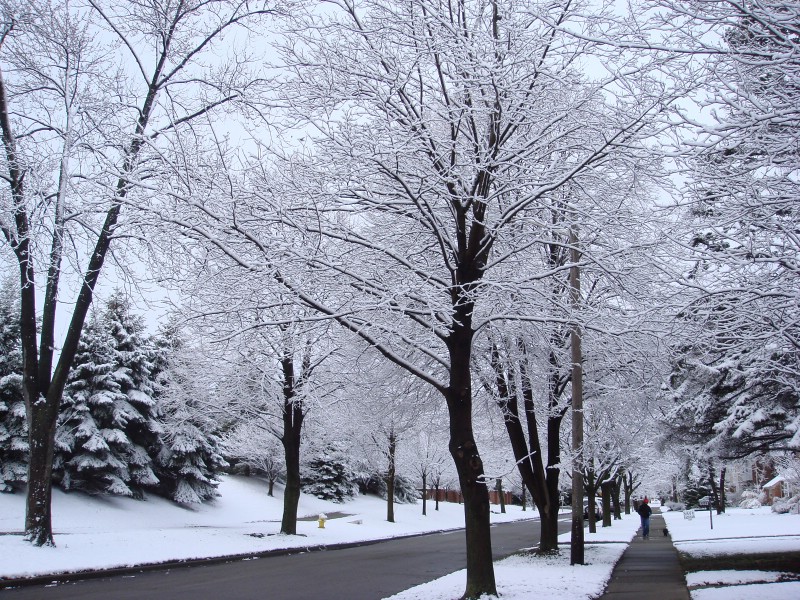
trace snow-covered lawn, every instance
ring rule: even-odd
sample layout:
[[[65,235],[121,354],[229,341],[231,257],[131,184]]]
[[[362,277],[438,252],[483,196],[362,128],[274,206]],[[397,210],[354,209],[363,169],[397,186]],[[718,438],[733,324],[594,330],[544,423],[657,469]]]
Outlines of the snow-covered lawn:
[[[256,478],[224,477],[219,489],[222,495],[213,503],[188,510],[155,496],[145,501],[108,497],[88,497],[82,494],[66,494],[56,489],[53,493],[53,522],[56,548],[34,548],[21,538],[24,521],[24,495],[0,494],[0,578],[15,578],[188,559],[255,553],[277,549],[296,548],[388,538],[431,531],[454,529],[464,527],[463,506],[441,502],[439,512],[428,502],[428,517],[421,516],[421,504],[395,504],[395,523],[386,522],[386,502],[376,497],[360,497],[344,504],[336,504],[302,494],[298,515],[309,519],[298,523],[298,536],[278,535],[282,510],[282,488],[276,484],[275,497],[268,497],[265,483]],[[536,512],[509,505],[506,514],[499,514],[499,507],[493,507],[492,522],[501,522],[532,518]],[[318,527],[317,515],[343,513],[349,516],[328,519],[324,530]]]
[[[800,552],[800,515],[776,514],[767,507],[756,509],[729,508],[723,515],[713,514],[713,526],[712,530],[708,511],[697,511],[693,520],[684,519],[683,512],[666,513],[665,517],[675,546],[679,551],[694,559],[724,556],[772,553]],[[686,577],[693,600],[748,600],[755,598],[762,600],[781,600],[800,597],[800,579],[797,574],[768,571],[725,570],[721,571],[699,571],[687,573]],[[795,581],[780,581],[793,578]]]
[[[278,536],[282,508],[281,489],[277,485],[275,498],[267,497],[265,484],[257,479],[225,477],[220,487],[221,496],[215,503],[188,510],[156,497],[141,502],[122,498],[91,497],[54,490],[53,514],[57,548],[32,548],[20,535],[24,514],[24,496],[0,494],[0,578],[15,578],[197,558],[256,553],[276,549],[296,548],[371,540],[463,527],[463,507],[442,502],[438,513],[429,502],[427,518],[421,515],[421,505],[395,505],[396,524],[385,522],[385,501],[372,497],[361,497],[341,505],[302,495],[299,514],[309,519],[298,523],[299,536]],[[570,567],[568,544],[558,557],[515,556],[496,563],[496,577],[502,600],[517,600],[539,597],[555,600],[596,599],[603,591],[615,565],[640,525],[637,515],[629,515],[594,534],[586,533],[586,565]],[[752,510],[730,509],[726,515],[714,516],[714,530],[710,529],[707,512],[697,512],[694,520],[684,520],[681,512],[664,514],[677,549],[693,557],[773,552],[800,551],[800,515],[777,515],[767,508]],[[800,598],[800,583],[795,575],[761,571],[703,571],[686,574],[693,600],[779,599]],[[393,596],[392,600],[450,600],[462,594],[466,574],[461,571]],[[530,518],[536,513],[511,506],[506,514],[493,513],[493,523]],[[332,516],[321,530],[315,517],[321,512]],[[569,533],[560,536],[560,543],[569,543]]]

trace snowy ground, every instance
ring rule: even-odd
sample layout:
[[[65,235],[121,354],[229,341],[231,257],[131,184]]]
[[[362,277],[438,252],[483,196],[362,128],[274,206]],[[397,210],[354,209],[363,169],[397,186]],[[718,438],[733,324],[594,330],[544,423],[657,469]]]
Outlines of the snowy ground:
[[[54,490],[54,526],[57,548],[32,548],[20,535],[24,512],[23,496],[0,494],[0,578],[14,578],[196,558],[263,552],[267,550],[362,541],[464,527],[462,506],[442,502],[438,513],[429,502],[429,516],[421,516],[421,505],[396,505],[396,524],[385,522],[385,501],[366,496],[344,504],[334,504],[303,495],[298,514],[310,518],[297,524],[300,536],[277,536],[282,506],[279,486],[274,499],[266,496],[266,486],[259,480],[227,476],[219,487],[222,495],[215,503],[188,510],[156,497],[143,502],[120,498],[93,498]],[[594,534],[586,533],[586,565],[570,567],[568,545],[558,557],[515,556],[496,563],[498,590],[504,600],[520,600],[538,596],[554,600],[584,600],[600,596],[615,564],[640,525],[638,515],[629,515]],[[800,551],[800,515],[776,515],[766,508],[754,510],[730,509],[726,515],[714,516],[714,530],[710,529],[707,512],[697,512],[695,520],[684,520],[681,512],[665,514],[676,548],[695,557],[729,554]],[[693,600],[739,599],[780,600],[800,597],[800,583],[795,575],[761,571],[705,571],[686,574]],[[466,575],[461,571],[394,596],[391,600],[451,600],[462,594]],[[536,513],[509,506],[507,514],[492,514],[493,523],[529,518]],[[319,529],[316,517],[321,512],[347,514],[327,521],[325,529]],[[570,534],[563,534],[559,540],[566,545]]]
[[[744,509],[730,508],[722,515],[713,514],[713,530],[708,511],[697,511],[693,520],[686,520],[682,512],[666,513],[665,518],[675,546],[681,552],[693,558],[770,553],[800,552],[800,515],[778,514],[772,513],[769,507],[757,509]],[[797,574],[750,570],[689,572],[686,576],[693,600],[750,600],[755,597],[761,600],[780,600],[800,598],[800,582]]]
[[[550,600],[586,600],[600,596],[605,588],[612,570],[639,527],[639,517],[635,515],[624,515],[623,521],[615,521],[611,528],[598,527],[596,535],[586,532],[585,565],[571,567],[569,563],[569,546],[565,544],[559,556],[548,558],[532,556],[513,556],[495,563],[495,578],[497,582],[497,592],[503,600],[529,600],[533,598],[546,598]],[[464,594],[465,571],[458,571],[440,579],[410,589],[390,597],[390,600],[452,600]],[[559,536],[559,544],[569,542],[569,532]]]
[[[569,566],[570,554],[568,544],[563,547],[559,556],[546,558],[525,555],[513,556],[495,563],[495,573],[498,593],[503,600],[528,600],[532,598],[546,598],[550,600],[587,600],[601,595],[614,567],[639,527],[641,521],[637,515],[623,515],[623,521],[614,521],[611,528],[597,527],[597,533],[591,534],[586,530],[585,565]],[[432,582],[418,586],[392,596],[388,600],[451,600],[460,596],[464,591],[465,571],[459,571]],[[559,543],[569,544],[570,533],[559,536]]]

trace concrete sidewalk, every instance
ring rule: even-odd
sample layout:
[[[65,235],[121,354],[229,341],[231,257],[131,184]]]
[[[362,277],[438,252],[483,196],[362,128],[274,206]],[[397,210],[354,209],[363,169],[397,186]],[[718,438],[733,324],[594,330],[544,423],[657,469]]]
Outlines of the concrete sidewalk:
[[[690,596],[683,571],[680,565],[677,552],[672,543],[671,537],[662,535],[666,524],[661,514],[654,511],[650,525],[650,538],[642,541],[641,528],[615,567],[605,593],[601,596],[601,600],[689,600]]]

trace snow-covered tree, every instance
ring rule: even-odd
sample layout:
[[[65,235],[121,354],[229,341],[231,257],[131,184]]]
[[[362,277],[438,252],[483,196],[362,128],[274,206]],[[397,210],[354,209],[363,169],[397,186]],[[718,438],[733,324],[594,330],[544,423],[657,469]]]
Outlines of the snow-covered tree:
[[[182,505],[197,504],[217,497],[218,476],[228,464],[222,456],[221,425],[207,407],[213,404],[214,390],[205,375],[210,371],[200,367],[208,361],[198,350],[188,345],[176,327],[167,325],[155,339],[156,355],[153,375],[158,414],[162,429],[159,435],[158,451],[154,459],[154,469],[159,481],[157,492]]]
[[[55,479],[64,490],[80,490],[85,492],[132,496],[133,492],[129,485],[130,477],[125,456],[131,445],[123,430],[130,412],[124,410],[125,397],[120,391],[118,383],[110,377],[113,369],[113,340],[98,314],[94,313],[84,327],[73,368],[64,393],[56,438],[56,452],[53,469]]]
[[[160,415],[155,396],[155,366],[156,354],[154,345],[145,332],[143,318],[132,313],[129,298],[117,291],[107,302],[103,322],[114,342],[113,370],[109,377],[119,384],[120,391],[133,411],[129,413],[125,431],[132,445],[128,452],[128,462],[131,480],[135,496],[142,496],[145,489],[152,488],[159,482],[153,471],[155,457],[161,450],[161,436],[163,429],[159,419]]]
[[[438,426],[437,419],[431,419],[427,424],[417,429],[414,436],[410,437],[409,446],[410,444],[409,460],[411,471],[415,472],[421,484],[422,502],[422,514],[427,517],[427,503],[429,491],[433,490],[436,498],[436,506],[438,511],[438,490],[442,475],[449,464],[446,454],[446,445],[443,441],[445,433],[443,425]]]
[[[677,353],[669,395],[675,406],[675,419],[687,434],[720,456],[734,457],[775,450],[800,448],[800,303],[798,299],[800,244],[797,234],[800,212],[800,182],[798,178],[800,123],[800,61],[797,50],[800,34],[797,25],[800,9],[796,2],[763,0],[735,3],[720,0],[694,3],[662,2],[672,10],[677,38],[684,42],[684,48],[705,56],[709,67],[697,105],[701,112],[690,121],[691,148],[685,164],[689,181],[685,212],[690,234],[684,238],[690,265],[682,281],[690,301],[680,313],[689,331],[677,339]],[[717,35],[704,35],[710,26]]]
[[[95,312],[80,343],[76,366],[71,373],[65,392],[57,436],[58,455],[54,464],[60,485],[66,489],[77,489],[89,492],[127,495],[142,498],[146,490],[155,488],[159,481],[153,470],[153,460],[160,450],[162,426],[159,422],[153,387],[154,348],[145,335],[141,318],[132,315],[127,299],[120,293],[115,293],[109,300],[103,313]]]
[[[648,79],[646,63],[618,53],[585,61],[603,65],[604,72],[594,79],[581,68],[590,45],[562,36],[562,25],[571,19],[586,30],[600,25],[570,4],[464,1],[453,5],[425,0],[408,3],[361,0],[324,5],[305,5],[292,12],[283,55],[290,74],[278,89],[298,127],[284,138],[297,142],[297,153],[286,153],[287,146],[263,148],[263,159],[230,176],[226,189],[209,177],[203,206],[188,204],[164,207],[162,215],[181,224],[193,241],[204,235],[210,242],[197,255],[241,268],[242,277],[270,280],[287,295],[356,334],[390,360],[436,390],[449,411],[450,452],[456,465],[465,505],[467,561],[466,598],[496,593],[490,548],[489,497],[472,422],[474,342],[491,320],[538,319],[541,313],[528,302],[533,274],[511,268],[554,227],[533,211],[578,174],[601,168],[617,150],[635,145],[650,132],[646,123],[664,107],[664,77]],[[571,211],[570,219],[580,221],[579,210]]]
[[[342,502],[358,495],[358,485],[357,474],[348,450],[341,442],[328,442],[310,454],[302,469],[302,488],[304,492],[325,500],[330,500],[336,502]]]
[[[387,500],[387,521],[394,522],[394,500],[409,501],[412,490],[400,488],[410,482],[401,474],[408,468],[409,450],[408,445],[414,442],[415,433],[433,417],[435,409],[428,397],[430,390],[404,371],[385,361],[371,349],[364,350],[359,344],[340,352],[347,357],[343,361],[348,382],[340,393],[341,401],[336,408],[345,415],[352,440],[358,440],[360,470],[364,472],[361,483],[362,489],[379,495]]]
[[[693,344],[682,348],[685,354],[676,360],[669,386],[664,395],[671,407],[666,419],[673,424],[672,438],[687,444],[705,447],[707,451],[722,458],[736,458],[792,447],[797,444],[800,421],[800,379],[792,383],[794,366],[788,363],[784,369],[779,367],[780,359],[770,352],[762,352],[757,349],[724,350],[719,346],[713,345],[713,339],[705,341],[702,333]]]
[[[24,400],[22,394],[22,359],[20,339],[18,301],[18,292],[10,281],[4,281],[0,286],[0,491],[7,492],[13,491],[26,481],[27,470],[28,436]]]
[[[556,324],[544,331],[547,342],[537,344],[530,335],[505,335],[495,328],[490,336],[490,346],[478,365],[483,368],[481,376],[484,387],[500,411],[513,451],[516,467],[540,514],[540,536],[539,551],[543,553],[558,552],[559,479],[561,463],[561,426],[570,404],[563,395],[570,381],[569,363],[564,355],[567,329]],[[542,356],[536,356],[535,346],[540,347]]]
[[[268,483],[268,496],[274,496],[274,484],[279,480],[285,480],[285,465],[284,454],[279,441],[273,433],[242,418],[230,431],[226,433],[222,440],[225,456],[235,464],[236,472],[244,470],[247,475],[256,474],[265,478]]]
[[[230,422],[229,441],[237,445],[237,423],[248,422],[246,429],[259,429],[258,440],[268,435],[279,441],[283,449],[283,471],[285,478],[281,532],[292,535],[297,533],[297,513],[301,490],[302,447],[307,437],[305,431],[307,415],[336,387],[339,376],[329,368],[328,361],[340,340],[338,335],[331,335],[329,323],[307,323],[308,312],[299,307],[284,304],[280,297],[275,298],[258,282],[242,282],[236,273],[226,272],[216,279],[213,286],[207,285],[195,295],[203,300],[185,309],[190,312],[196,311],[194,321],[199,331],[206,337],[218,341],[209,349],[225,366],[217,383],[217,395],[209,410]],[[268,458],[263,447],[248,460],[257,460],[259,455]],[[243,297],[254,304],[242,302]]]

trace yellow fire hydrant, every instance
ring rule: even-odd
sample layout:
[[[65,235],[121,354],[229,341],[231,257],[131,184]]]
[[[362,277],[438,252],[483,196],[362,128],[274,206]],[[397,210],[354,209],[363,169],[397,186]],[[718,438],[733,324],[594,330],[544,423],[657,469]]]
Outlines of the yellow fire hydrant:
[[[318,519],[318,528],[325,528],[325,522],[327,519],[327,515],[323,513],[320,513]]]

